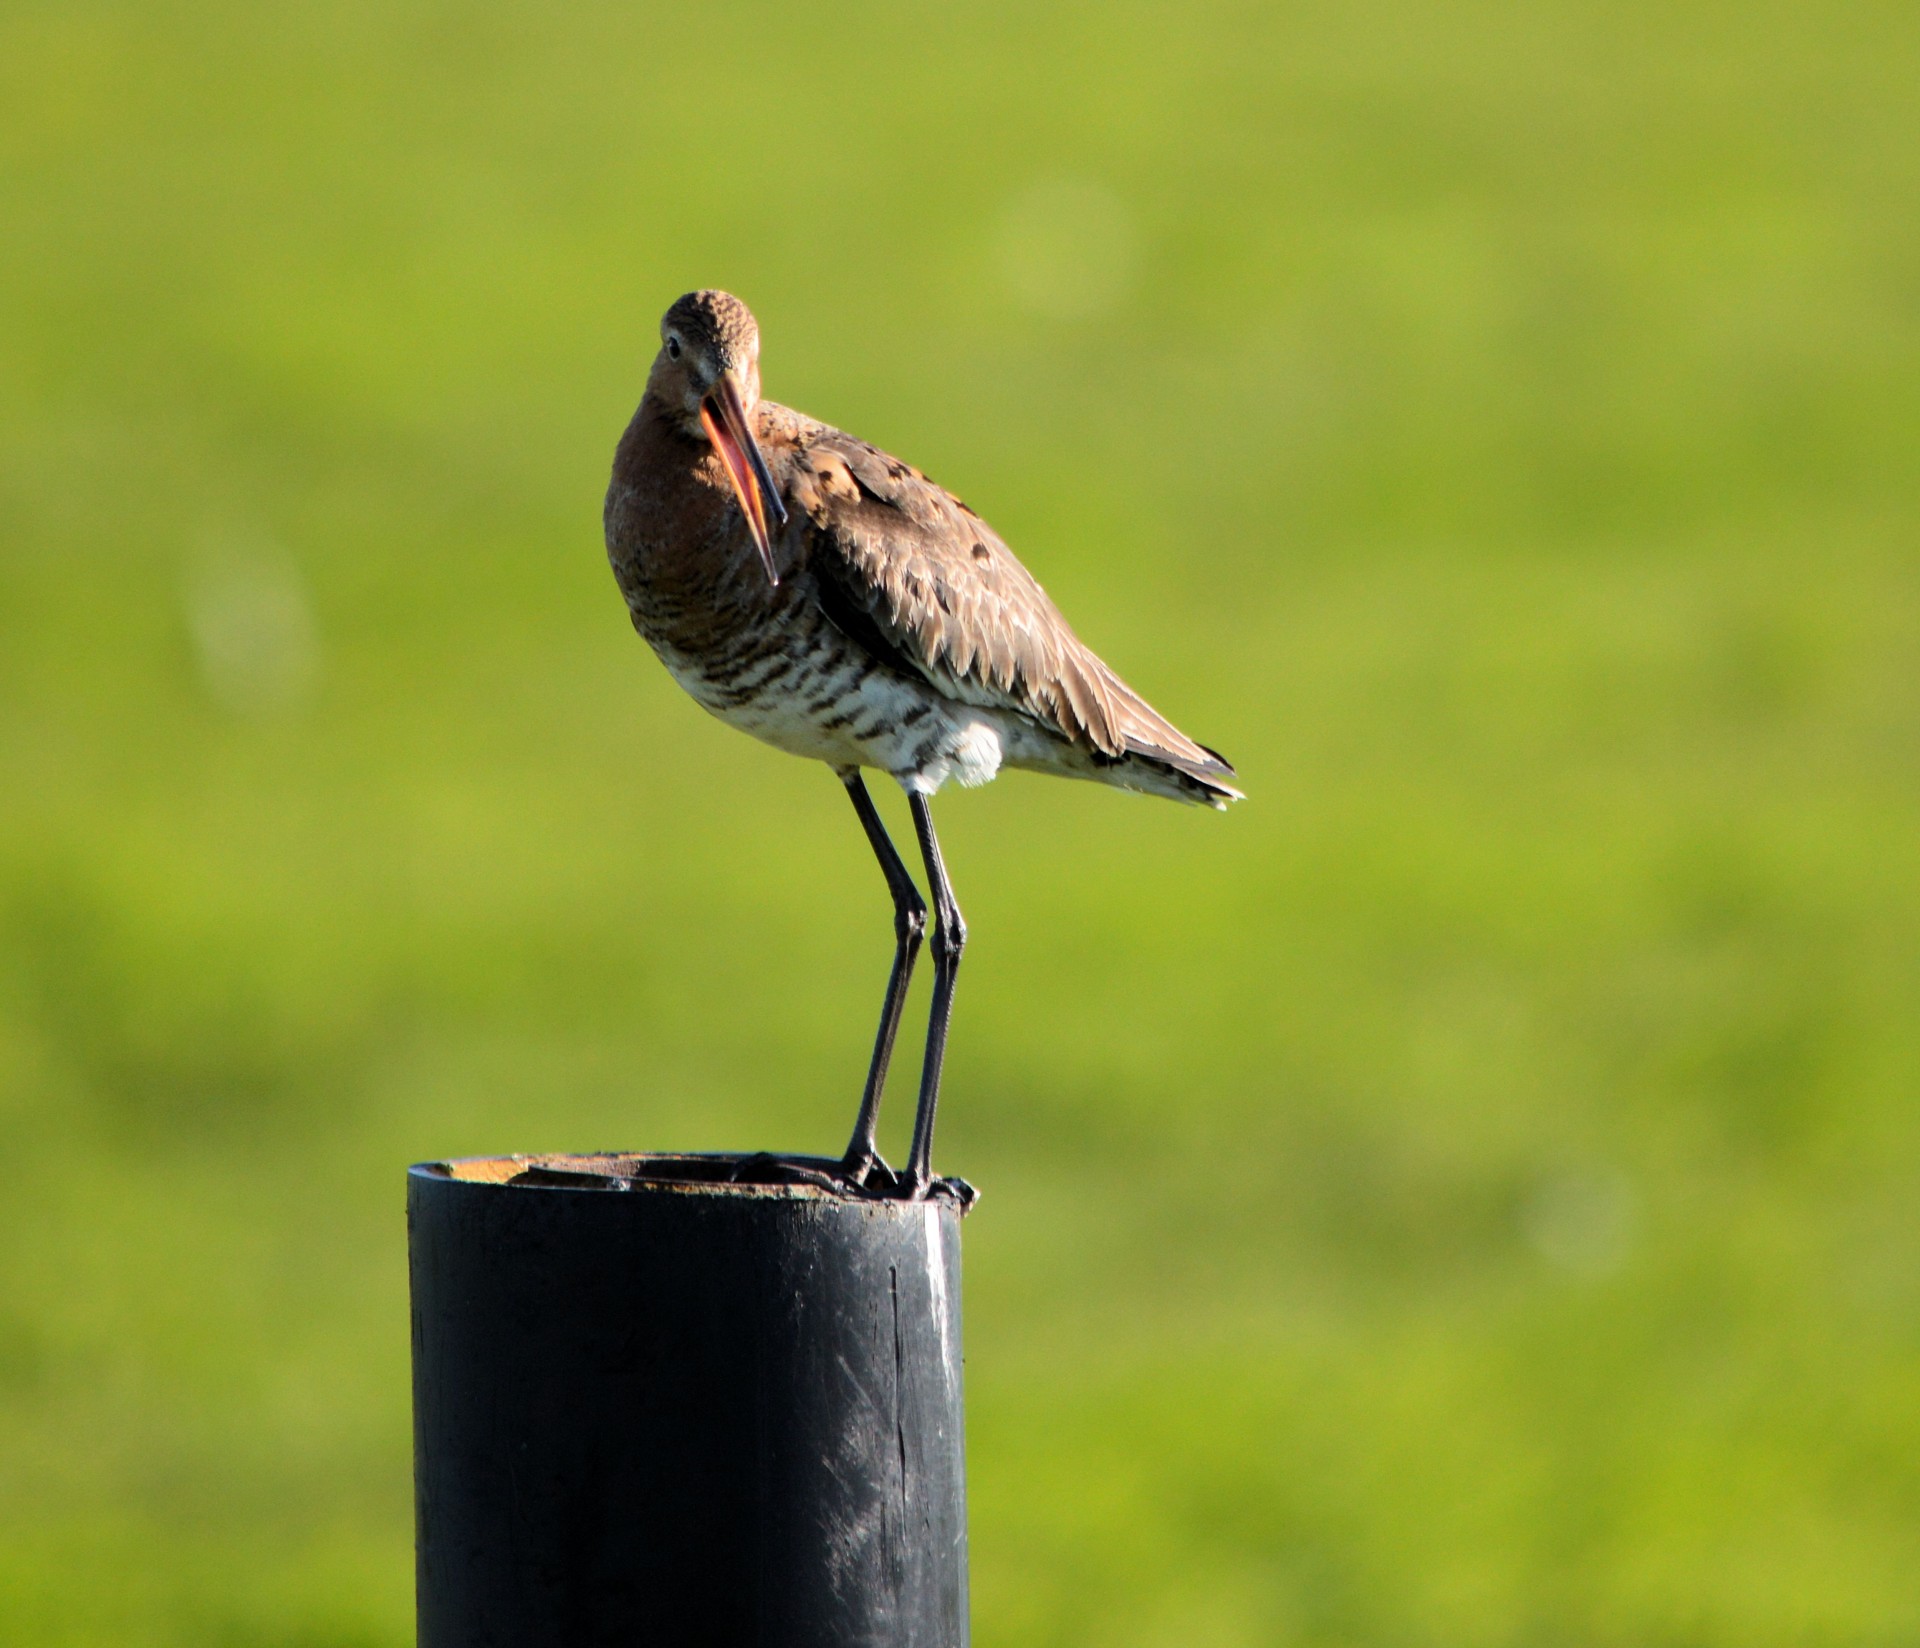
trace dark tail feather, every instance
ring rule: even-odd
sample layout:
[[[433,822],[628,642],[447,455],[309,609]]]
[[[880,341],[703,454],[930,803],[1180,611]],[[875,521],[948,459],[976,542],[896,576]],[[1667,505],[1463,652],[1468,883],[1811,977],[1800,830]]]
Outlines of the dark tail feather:
[[[1138,740],[1128,740],[1129,755],[1163,771],[1173,782],[1182,799],[1222,809],[1232,802],[1244,798],[1243,793],[1224,780],[1236,776],[1233,767],[1215,751],[1200,745],[1209,759],[1194,760]]]

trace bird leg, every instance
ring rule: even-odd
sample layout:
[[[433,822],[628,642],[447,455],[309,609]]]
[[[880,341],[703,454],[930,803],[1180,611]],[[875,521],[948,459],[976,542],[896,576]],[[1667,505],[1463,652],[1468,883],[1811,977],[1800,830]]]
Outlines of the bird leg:
[[[913,1199],[924,1198],[931,1183],[932,1138],[955,981],[968,933],[946,872],[926,796],[910,791],[908,797],[934,904],[935,927],[931,943],[935,973],[923,1069],[907,1170]]]
[[[894,902],[896,947],[866,1084],[852,1139],[844,1158],[844,1170],[854,1184],[863,1184],[877,1161],[876,1126],[882,1094],[914,964],[925,931],[927,908],[895,848],[856,767],[840,774],[885,877]]]

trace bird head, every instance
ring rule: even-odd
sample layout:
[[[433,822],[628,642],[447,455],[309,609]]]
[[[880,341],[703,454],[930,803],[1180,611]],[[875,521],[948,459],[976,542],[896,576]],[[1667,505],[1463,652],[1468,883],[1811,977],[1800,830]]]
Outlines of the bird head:
[[[788,516],[752,429],[760,396],[758,327],[748,307],[735,296],[715,289],[687,293],[672,305],[661,322],[662,345],[649,378],[649,394],[668,410],[687,433],[712,445],[737,498],[771,583],[779,582],[771,548],[769,518],[782,525]]]

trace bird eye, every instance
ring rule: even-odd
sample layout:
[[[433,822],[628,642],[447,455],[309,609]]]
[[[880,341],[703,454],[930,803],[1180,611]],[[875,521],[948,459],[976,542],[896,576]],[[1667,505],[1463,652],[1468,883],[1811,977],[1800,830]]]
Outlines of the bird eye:
[[[669,335],[666,341],[667,349],[671,359],[677,360],[681,357],[682,349],[680,341],[677,336]]]

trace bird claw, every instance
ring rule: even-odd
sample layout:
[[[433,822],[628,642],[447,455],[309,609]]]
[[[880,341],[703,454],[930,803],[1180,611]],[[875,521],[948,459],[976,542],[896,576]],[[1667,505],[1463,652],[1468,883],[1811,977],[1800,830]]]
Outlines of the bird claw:
[[[878,1171],[881,1186],[890,1187],[897,1184],[897,1176],[893,1170],[876,1151],[868,1150],[860,1153],[851,1152],[842,1160],[837,1174],[850,1189],[867,1190],[870,1178]]]
[[[804,1184],[835,1191],[842,1191],[843,1185],[831,1173],[796,1160],[763,1152],[758,1152],[740,1159],[728,1176],[729,1182],[755,1184]]]
[[[803,1160],[761,1152],[740,1159],[728,1176],[730,1182],[766,1184],[803,1184],[844,1196],[873,1200],[897,1199],[906,1194],[907,1182],[875,1153],[864,1160],[849,1158],[836,1164],[811,1158]]]

